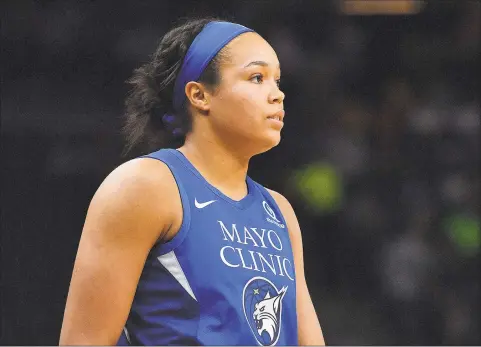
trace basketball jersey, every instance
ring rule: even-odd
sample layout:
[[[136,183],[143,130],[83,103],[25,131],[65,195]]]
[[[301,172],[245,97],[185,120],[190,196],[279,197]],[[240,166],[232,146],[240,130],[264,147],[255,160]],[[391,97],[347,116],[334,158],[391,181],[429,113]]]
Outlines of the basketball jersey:
[[[164,162],[170,169],[176,181],[182,202],[183,216],[181,227],[172,240],[154,245],[147,257],[125,327],[117,345],[297,345],[296,287],[293,254],[285,220],[275,201],[265,188],[247,177],[248,194],[240,201],[233,200],[208,183],[180,151],[172,149],[163,149],[145,156]]]

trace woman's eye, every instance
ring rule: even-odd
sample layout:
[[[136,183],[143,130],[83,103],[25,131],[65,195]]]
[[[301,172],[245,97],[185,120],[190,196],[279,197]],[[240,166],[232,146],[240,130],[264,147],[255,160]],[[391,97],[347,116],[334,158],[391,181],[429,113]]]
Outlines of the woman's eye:
[[[276,79],[276,83],[279,88],[280,86],[281,80],[280,79]]]
[[[259,74],[254,76],[251,79],[251,81],[255,81],[254,82],[259,84],[263,82],[263,76]]]

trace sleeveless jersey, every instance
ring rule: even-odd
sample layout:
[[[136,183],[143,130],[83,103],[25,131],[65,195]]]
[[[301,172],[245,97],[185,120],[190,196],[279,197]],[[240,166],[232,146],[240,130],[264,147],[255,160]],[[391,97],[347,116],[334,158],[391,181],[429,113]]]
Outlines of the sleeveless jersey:
[[[127,321],[117,345],[297,345],[296,284],[292,249],[285,221],[277,204],[265,188],[247,177],[248,194],[240,201],[233,200],[208,183],[180,151],[172,149],[163,149],[145,156],[164,162],[170,169],[176,181],[182,202],[183,216],[181,227],[173,239],[165,243],[158,243],[152,248],[145,263]]]

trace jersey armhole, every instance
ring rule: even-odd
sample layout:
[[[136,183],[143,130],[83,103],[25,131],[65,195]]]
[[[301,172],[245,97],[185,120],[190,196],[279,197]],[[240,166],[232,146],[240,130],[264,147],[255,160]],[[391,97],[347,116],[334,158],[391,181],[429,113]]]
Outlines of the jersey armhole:
[[[178,247],[183,241],[187,235],[190,228],[191,215],[190,211],[190,207],[186,191],[180,179],[168,162],[156,157],[147,155],[142,158],[149,158],[158,160],[165,164],[168,168],[173,176],[176,183],[179,194],[181,199],[182,211],[182,221],[179,230],[172,239],[166,242],[162,243],[161,241],[155,244],[153,247],[159,251],[158,255],[163,255],[168,253],[172,251]]]

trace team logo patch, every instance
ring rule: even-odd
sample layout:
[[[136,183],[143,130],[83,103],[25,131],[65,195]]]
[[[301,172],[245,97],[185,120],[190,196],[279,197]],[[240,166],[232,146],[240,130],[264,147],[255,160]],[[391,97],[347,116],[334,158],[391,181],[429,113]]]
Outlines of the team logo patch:
[[[246,283],[243,292],[243,307],[245,316],[253,334],[260,345],[265,346],[271,346],[276,344],[279,338],[281,328],[282,308],[282,301],[287,290],[287,286],[282,287],[279,291],[272,282],[265,278],[261,277],[254,277]]]
[[[262,201],[264,202],[262,203],[265,211],[268,215],[269,217],[265,219],[271,223],[275,224],[279,227],[281,228],[285,228],[285,225],[281,223],[281,221],[277,218],[275,213],[274,211],[266,201]]]
[[[280,222],[277,218],[274,211],[273,210],[266,201],[263,201],[263,206],[268,215],[273,219],[278,222]]]

